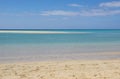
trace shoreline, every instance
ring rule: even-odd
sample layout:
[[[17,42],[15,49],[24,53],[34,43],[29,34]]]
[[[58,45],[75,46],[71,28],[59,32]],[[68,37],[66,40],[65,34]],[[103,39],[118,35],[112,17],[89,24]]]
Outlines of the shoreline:
[[[61,60],[35,60],[27,61],[29,60],[23,61],[12,61],[4,62],[0,62],[0,65],[7,65],[20,64],[24,64],[22,65],[27,64],[41,63],[58,63],[71,62],[83,62],[81,63],[88,62],[107,62],[116,61],[120,62],[120,58],[118,59],[69,59],[63,60],[65,59]]]
[[[42,55],[28,56],[20,56],[16,57],[18,56],[14,57],[0,57],[0,64],[5,63],[15,63],[20,62],[18,63],[23,62],[40,62],[38,61],[42,62],[46,61],[44,62],[49,61],[79,61],[80,60],[85,61],[83,60],[88,61],[92,61],[99,60],[97,61],[106,60],[120,60],[120,52],[102,52],[100,53],[82,53],[78,54],[80,53],[72,54],[59,54],[61,55],[57,54],[59,55],[54,54],[53,56],[53,54],[49,55]]]

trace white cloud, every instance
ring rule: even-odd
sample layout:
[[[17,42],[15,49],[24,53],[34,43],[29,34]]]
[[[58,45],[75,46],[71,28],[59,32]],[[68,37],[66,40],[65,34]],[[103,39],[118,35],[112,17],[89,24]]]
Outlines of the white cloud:
[[[98,6],[103,7],[120,7],[120,1],[114,1],[110,2],[102,3]]]
[[[48,16],[52,16],[50,15],[55,16],[53,15],[60,16],[76,16],[80,14],[77,12],[70,11],[58,10],[54,10],[52,11],[41,11],[43,12],[39,15]]]
[[[93,9],[88,11],[83,11],[79,14],[82,16],[104,16],[113,15],[120,14],[120,10],[107,10],[97,9]]]
[[[82,5],[78,4],[68,4],[68,6],[77,7],[82,7]]]
[[[85,10],[76,12],[72,11],[56,10],[50,11],[43,11],[42,14],[39,15],[46,16],[104,16],[113,15],[120,14],[120,10],[108,10],[96,9],[92,9],[90,10]]]
[[[106,9],[108,10],[101,8],[104,7],[120,7],[120,1],[111,1],[113,2],[108,2],[102,3],[99,5],[98,6],[102,7],[97,9],[92,9],[86,10],[82,9],[81,11],[75,11],[77,12],[73,11],[59,10],[44,11],[43,10],[41,14],[40,12],[40,15],[45,16],[105,16],[112,15],[116,15],[120,14],[120,9]],[[81,5],[77,4],[70,4],[67,6],[77,7],[81,7]]]
[[[17,13],[19,14],[15,13],[17,14],[13,13],[9,13],[11,14],[7,13],[0,13],[0,16],[62,16],[66,17],[75,16],[103,16],[116,15],[120,15],[120,10],[111,10],[97,9],[92,9],[90,10],[83,10],[75,12],[73,11],[57,10],[49,11],[43,11],[40,13]]]

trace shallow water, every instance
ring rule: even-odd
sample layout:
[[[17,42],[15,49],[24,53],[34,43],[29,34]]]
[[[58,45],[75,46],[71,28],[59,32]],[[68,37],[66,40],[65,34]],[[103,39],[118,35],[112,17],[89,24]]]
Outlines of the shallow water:
[[[106,52],[109,53],[120,52],[120,30],[0,30],[0,61],[8,61],[21,60],[25,61],[34,60],[46,60],[53,59],[51,60],[62,59],[118,59],[120,58],[120,54],[104,55],[97,55],[98,54]],[[93,54],[91,53],[96,53],[96,55],[91,55]],[[88,54],[86,55],[80,55],[82,54]]]

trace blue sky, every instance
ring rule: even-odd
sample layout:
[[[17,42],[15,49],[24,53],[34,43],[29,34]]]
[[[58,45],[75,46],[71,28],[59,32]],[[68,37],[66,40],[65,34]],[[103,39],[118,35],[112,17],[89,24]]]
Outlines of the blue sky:
[[[120,0],[0,0],[0,29],[120,29]]]

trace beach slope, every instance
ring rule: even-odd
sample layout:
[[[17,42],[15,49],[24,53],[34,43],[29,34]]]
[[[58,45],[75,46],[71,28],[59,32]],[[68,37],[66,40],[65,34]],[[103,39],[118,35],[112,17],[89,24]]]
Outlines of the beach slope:
[[[32,62],[16,63],[4,64],[0,64],[0,79],[120,79],[120,60],[92,60],[86,61],[88,60],[82,61],[83,60],[79,60],[75,61],[50,61]]]

